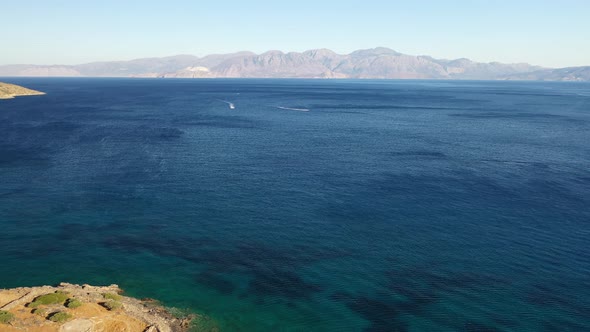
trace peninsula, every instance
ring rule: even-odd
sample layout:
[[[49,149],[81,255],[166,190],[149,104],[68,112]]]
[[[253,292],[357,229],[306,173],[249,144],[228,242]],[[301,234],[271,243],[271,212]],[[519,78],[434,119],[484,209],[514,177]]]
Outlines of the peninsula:
[[[19,332],[26,331],[35,332],[114,331],[137,332],[181,332],[188,331],[193,316],[178,318],[152,300],[140,300],[120,295],[122,291],[116,284],[104,287],[85,285],[76,285],[62,282],[58,287],[46,286],[17,288],[0,290],[0,331],[9,332]]]
[[[38,91],[25,88],[24,87],[12,84],[0,82],[0,99],[9,99],[13,98],[17,96],[39,95],[43,95],[46,93]]]

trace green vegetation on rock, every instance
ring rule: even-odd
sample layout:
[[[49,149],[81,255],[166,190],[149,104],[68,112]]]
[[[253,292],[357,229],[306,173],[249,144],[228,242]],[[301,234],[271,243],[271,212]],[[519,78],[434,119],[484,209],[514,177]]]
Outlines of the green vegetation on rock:
[[[36,315],[43,316],[45,316],[47,311],[45,308],[37,308],[31,311],[31,312]]]
[[[73,298],[69,298],[65,303],[64,305],[68,308],[72,309],[80,307],[82,304],[82,302],[77,299]]]
[[[0,310],[0,323],[5,323],[5,324],[10,322],[14,317],[14,315],[8,311]]]
[[[120,309],[122,307],[122,303],[118,301],[113,300],[109,300],[109,301],[103,303],[102,305],[107,309],[110,311],[112,311]]]
[[[105,299],[110,300],[120,301],[122,298],[122,296],[115,293],[104,293],[103,296]]]
[[[62,311],[51,314],[48,318],[49,320],[55,322],[60,323],[64,322],[68,320],[73,317],[71,315],[65,312],[60,312]]]
[[[0,310],[0,328],[0,332],[10,329],[10,331],[77,331],[104,330],[113,331],[143,326],[150,330],[187,332],[191,329],[190,321],[196,317],[190,315],[181,319],[173,317],[167,309],[157,304],[156,300],[136,300],[119,295],[123,292],[117,285],[104,286],[78,285],[60,282],[59,286],[22,287],[11,289],[0,289]],[[129,320],[133,321],[131,325],[119,327],[121,323]],[[211,328],[206,331],[215,330]]]
[[[34,301],[28,304],[28,307],[32,308],[36,308],[41,305],[59,304],[63,304],[66,300],[68,298],[68,294],[64,292],[57,291],[54,293],[52,293],[39,296],[38,297],[34,299]]]

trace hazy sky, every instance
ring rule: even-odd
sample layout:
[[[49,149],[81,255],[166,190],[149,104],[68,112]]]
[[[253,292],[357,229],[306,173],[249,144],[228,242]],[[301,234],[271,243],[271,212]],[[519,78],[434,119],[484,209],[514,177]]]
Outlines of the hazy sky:
[[[354,50],[382,46],[413,55],[430,55],[437,58],[453,58],[466,57],[477,61],[524,62],[553,67],[590,65],[590,0],[483,0],[361,1],[331,0],[249,1],[102,0],[98,1],[43,0],[31,1],[0,0],[0,64],[30,63],[39,64],[76,64],[94,61],[117,60],[183,54],[203,55],[248,50],[259,53],[272,49],[287,51],[302,51],[315,48],[328,48],[340,53],[348,53]]]

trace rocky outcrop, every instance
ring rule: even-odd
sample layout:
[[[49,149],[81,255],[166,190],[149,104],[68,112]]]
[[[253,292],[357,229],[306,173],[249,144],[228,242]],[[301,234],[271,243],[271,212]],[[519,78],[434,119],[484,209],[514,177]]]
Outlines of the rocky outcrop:
[[[45,93],[38,91],[25,88],[17,85],[5,83],[0,82],[0,99],[9,99],[13,98],[17,96],[38,95],[44,95]]]
[[[55,287],[50,286],[28,287],[0,290],[0,310],[10,312],[14,317],[10,322],[0,325],[0,331],[10,332],[23,331],[66,332],[99,332],[116,331],[139,332],[183,332],[188,330],[190,322],[195,316],[180,318],[175,317],[162,307],[152,300],[144,301],[129,297],[121,296],[122,291],[117,285],[103,286],[77,285],[66,283],[62,283]],[[65,296],[69,300],[54,302],[38,300],[44,296],[57,292]],[[49,319],[58,312],[63,312],[67,314],[68,320],[59,322],[54,322]],[[109,310],[105,302],[114,301],[120,304],[120,309]],[[68,306],[68,302],[72,299],[79,301],[81,306]]]

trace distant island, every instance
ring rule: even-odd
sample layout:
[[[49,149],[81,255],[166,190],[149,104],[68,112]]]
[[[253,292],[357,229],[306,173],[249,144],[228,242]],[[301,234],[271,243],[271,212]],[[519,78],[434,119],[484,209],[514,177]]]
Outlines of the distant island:
[[[164,308],[160,306],[153,300],[140,300],[120,295],[122,291],[117,285],[113,285],[102,287],[62,283],[56,287],[49,286],[27,287],[0,290],[0,331],[7,332],[29,331],[58,332],[101,331],[154,332],[183,332],[189,330],[191,321],[195,316],[177,317]]]
[[[25,88],[17,85],[0,82],[0,99],[9,99],[13,98],[17,96],[39,95],[43,95],[46,93],[38,91]]]
[[[126,61],[95,62],[77,65],[33,65],[25,64],[0,66],[0,76],[36,76],[47,77],[52,76],[111,77],[196,78],[338,78],[361,79],[448,79],[471,80],[541,80],[564,81],[590,81],[590,66],[561,68],[545,68],[524,63],[506,64],[497,62],[481,63],[464,58],[447,60],[424,55],[418,56],[403,54],[388,48],[380,47],[355,51],[349,54],[338,54],[328,49],[316,49],[303,52],[292,52],[270,51],[260,54],[249,52],[209,55],[200,58],[189,54],[158,58],[148,58]]]

